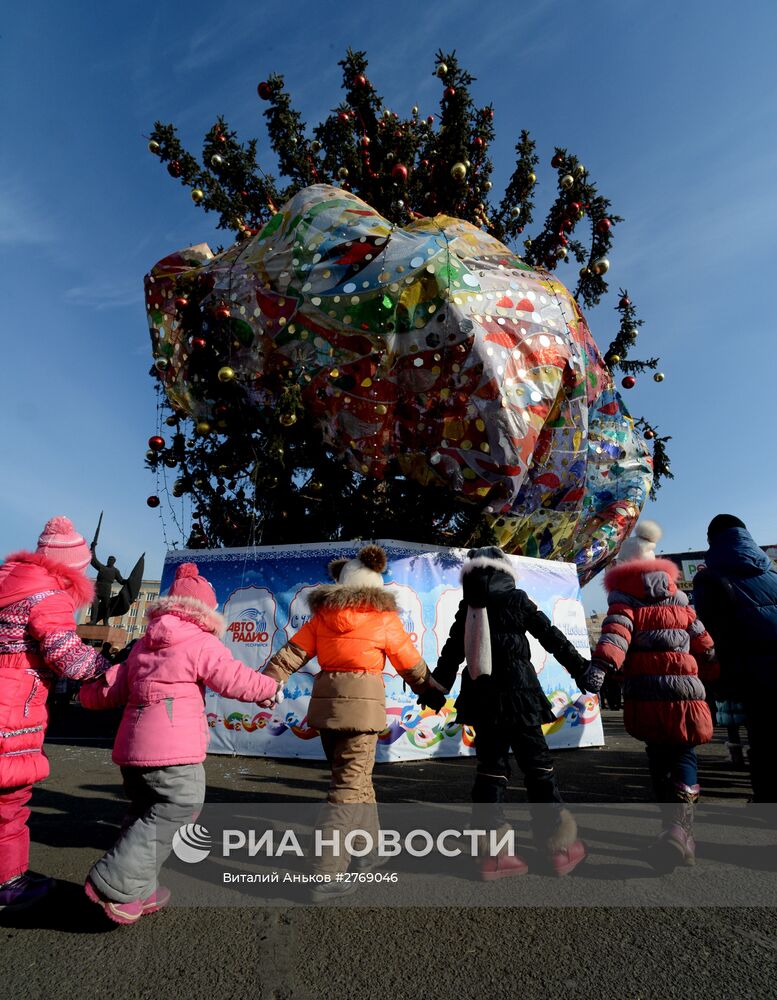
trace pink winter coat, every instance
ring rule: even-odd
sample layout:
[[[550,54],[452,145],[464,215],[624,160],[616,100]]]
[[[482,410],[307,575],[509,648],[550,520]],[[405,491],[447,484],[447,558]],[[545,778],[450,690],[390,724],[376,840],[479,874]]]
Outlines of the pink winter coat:
[[[82,686],[80,696],[82,705],[90,710],[125,706],[113,750],[113,761],[120,766],[156,767],[203,762],[206,754],[208,731],[204,708],[204,690],[206,686],[220,695],[242,701],[257,702],[273,698],[278,690],[277,682],[234,659],[218,637],[225,629],[224,619],[195,598],[165,597],[149,606],[147,613],[150,623],[144,636],[137,641],[126,661],[113,667],[99,680]]]
[[[48,692],[56,676],[79,680],[91,678],[110,666],[97,650],[83,643],[75,632],[75,610],[93,600],[93,583],[84,574],[37,553],[21,552],[8,556],[0,571],[0,789],[28,785],[44,779],[49,775],[49,763],[42,749],[48,718],[46,703]]]

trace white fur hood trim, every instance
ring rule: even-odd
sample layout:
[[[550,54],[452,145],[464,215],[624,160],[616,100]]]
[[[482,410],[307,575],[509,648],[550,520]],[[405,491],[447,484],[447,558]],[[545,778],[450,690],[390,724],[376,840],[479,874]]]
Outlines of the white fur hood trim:
[[[490,568],[499,571],[504,572],[511,576],[517,583],[519,578],[517,569],[513,563],[509,560],[481,556],[465,561],[461,571],[461,577],[462,581],[466,575],[474,570]]]
[[[225,633],[227,623],[223,616],[200,601],[192,597],[176,596],[165,596],[146,606],[146,617],[150,621],[160,617],[164,614],[172,614],[184,620],[190,621],[197,625],[204,630],[220,637]]]

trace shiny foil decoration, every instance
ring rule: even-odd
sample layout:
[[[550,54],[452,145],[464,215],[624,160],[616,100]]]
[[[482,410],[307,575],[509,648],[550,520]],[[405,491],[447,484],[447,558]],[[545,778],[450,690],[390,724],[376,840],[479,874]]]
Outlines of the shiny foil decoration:
[[[510,249],[469,223],[445,216],[419,219],[403,229],[392,225],[357,197],[338,188],[316,185],[300,191],[254,236],[215,256],[202,244],[165,257],[146,278],[146,297],[154,356],[169,363],[160,374],[172,404],[200,424],[215,423],[213,389],[188,373],[194,336],[175,300],[185,298],[198,303],[206,339],[217,309],[229,306],[229,345],[219,362],[235,372],[233,383],[253,406],[273,405],[275,398],[262,379],[266,374],[291,367],[302,387],[304,404],[344,463],[366,476],[382,479],[391,460],[418,483],[446,488],[467,505],[477,504],[507,552],[576,562],[583,583],[611,560],[638,517],[652,484],[652,457],[618,393],[578,306],[564,285],[547,271],[531,268]]]

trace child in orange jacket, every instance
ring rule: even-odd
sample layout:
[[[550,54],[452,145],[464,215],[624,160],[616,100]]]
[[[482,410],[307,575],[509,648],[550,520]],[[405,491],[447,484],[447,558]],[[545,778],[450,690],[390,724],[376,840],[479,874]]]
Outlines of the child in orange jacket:
[[[388,562],[384,549],[368,544],[353,560],[337,559],[328,566],[335,583],[314,588],[308,599],[313,616],[271,659],[263,672],[281,683],[315,656],[321,669],[315,679],[308,714],[308,723],[318,730],[332,774],[327,800],[331,804],[371,804],[373,814],[375,799],[372,776],[378,734],[387,726],[383,673],[386,656],[415,694],[440,690],[400,621],[395,595],[385,589],[382,576]],[[351,887],[351,883],[331,883],[318,890],[323,895],[338,894]],[[347,865],[347,858],[333,865],[342,869]]]

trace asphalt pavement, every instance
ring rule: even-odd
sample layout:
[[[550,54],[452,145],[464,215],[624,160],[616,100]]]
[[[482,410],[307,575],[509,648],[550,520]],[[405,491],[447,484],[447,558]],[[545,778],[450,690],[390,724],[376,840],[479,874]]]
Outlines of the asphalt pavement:
[[[149,998],[295,1000],[449,1000],[453,998],[589,998],[642,1000],[776,997],[777,908],[740,906],[683,906],[683,889],[705,875],[704,858],[696,869],[679,872],[673,906],[524,906],[346,907],[169,908],[130,927],[113,926],[82,894],[83,879],[91,863],[112,844],[125,809],[118,770],[111,763],[104,722],[70,708],[51,728],[47,746],[53,776],[35,788],[32,803],[32,867],[57,877],[57,890],[37,908],[0,922],[0,1000],[44,1000]],[[555,753],[561,788],[570,803],[643,802],[651,799],[642,745],[624,735],[619,713],[605,712],[606,747]],[[213,756],[206,761],[209,802],[264,800],[312,802],[322,798],[327,785],[327,772],[321,763]],[[460,759],[381,765],[376,772],[377,797],[384,802],[467,802],[472,776],[472,760]],[[707,802],[736,805],[750,794],[746,774],[730,767],[720,732],[714,743],[700,749],[701,777]],[[578,896],[586,878],[583,865],[572,877]],[[517,777],[510,795],[519,802],[524,796]],[[519,895],[522,879],[514,879],[509,888]],[[549,887],[548,900],[557,899],[557,884]]]

